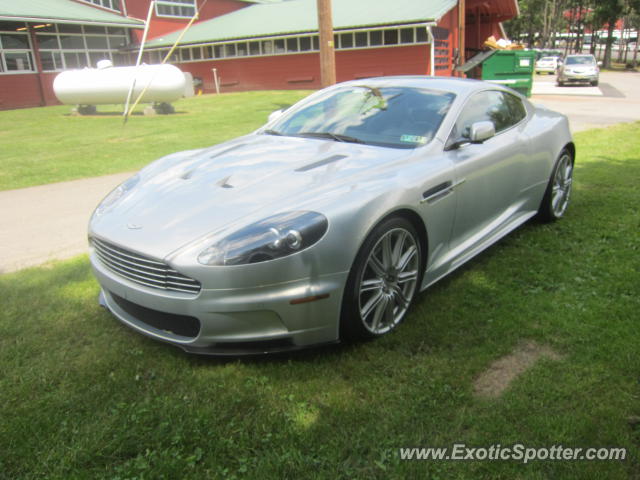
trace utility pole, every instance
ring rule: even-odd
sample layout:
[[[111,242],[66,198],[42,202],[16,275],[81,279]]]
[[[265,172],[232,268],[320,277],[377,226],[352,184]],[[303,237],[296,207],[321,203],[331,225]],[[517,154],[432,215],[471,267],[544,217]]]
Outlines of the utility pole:
[[[321,84],[322,88],[335,84],[336,80],[335,54],[332,15],[331,0],[317,0],[318,21],[319,29],[320,59]]]

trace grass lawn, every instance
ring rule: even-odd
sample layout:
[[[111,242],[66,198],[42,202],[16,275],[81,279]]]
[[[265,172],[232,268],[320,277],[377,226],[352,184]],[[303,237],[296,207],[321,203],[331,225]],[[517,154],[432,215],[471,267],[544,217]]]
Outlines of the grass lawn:
[[[338,479],[484,478],[489,479],[640,479],[640,332],[640,212],[640,123],[576,134],[578,157],[573,203],[565,219],[553,225],[528,224],[419,297],[405,323],[396,332],[378,341],[320,349],[291,355],[240,360],[196,358],[132,332],[97,306],[98,287],[84,257],[0,276],[0,478],[15,479],[161,479],[245,478]],[[475,447],[521,443],[527,446],[626,447],[629,455],[625,461],[450,462],[399,460],[398,447],[450,446],[456,442]],[[475,397],[472,383],[494,361],[528,340],[555,350],[560,359],[543,358],[513,382],[502,396],[490,400]],[[132,121],[128,146],[136,142],[155,152],[139,164],[160,153],[159,146],[145,143],[150,134],[140,117]],[[60,108],[60,122],[117,124],[116,119],[68,119]],[[255,123],[274,107],[272,100],[262,99]],[[91,142],[79,134],[79,141],[88,153]],[[166,120],[165,130],[168,134],[179,120]],[[115,148],[122,134],[119,125],[113,137]],[[182,137],[167,142],[178,149]]]
[[[275,91],[271,92],[249,92],[186,98],[174,103],[177,114],[152,116],[133,115],[123,127],[122,106],[98,106],[99,115],[82,117],[70,115],[70,106],[60,106],[17,110],[0,112],[0,190],[4,190],[101,175],[137,169],[162,156],[177,151],[205,147],[248,133],[264,124],[270,112],[293,103],[307,95],[310,91]]]

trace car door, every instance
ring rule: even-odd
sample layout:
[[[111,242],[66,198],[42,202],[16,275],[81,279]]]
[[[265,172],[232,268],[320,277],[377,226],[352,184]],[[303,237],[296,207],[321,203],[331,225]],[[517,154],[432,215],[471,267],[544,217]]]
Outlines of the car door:
[[[450,246],[450,257],[454,264],[463,261],[490,242],[492,237],[508,226],[520,212],[520,194],[524,187],[529,140],[524,131],[526,112],[522,103],[515,95],[497,90],[486,90],[474,94],[467,102],[460,113],[446,145],[447,155],[455,167],[456,211]],[[495,127],[496,135],[478,144],[463,141],[469,136],[471,125],[480,121],[491,121]]]

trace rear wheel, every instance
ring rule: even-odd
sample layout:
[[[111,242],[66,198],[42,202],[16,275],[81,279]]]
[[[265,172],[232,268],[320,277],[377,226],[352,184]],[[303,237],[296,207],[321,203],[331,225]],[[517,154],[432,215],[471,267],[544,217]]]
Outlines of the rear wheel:
[[[561,153],[557,161],[548,185],[539,210],[539,217],[544,221],[550,222],[561,218],[564,214],[569,204],[572,187],[574,161],[569,151],[565,149]]]
[[[359,339],[379,337],[393,330],[404,318],[418,290],[421,277],[422,249],[417,231],[409,221],[399,216],[384,221],[374,229],[364,242],[357,256],[349,276],[345,290],[341,319],[341,337],[351,339]]]

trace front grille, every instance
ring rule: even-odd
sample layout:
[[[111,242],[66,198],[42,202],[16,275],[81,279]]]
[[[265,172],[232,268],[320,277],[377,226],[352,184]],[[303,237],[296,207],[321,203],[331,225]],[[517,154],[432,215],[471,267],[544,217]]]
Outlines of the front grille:
[[[194,338],[198,336],[200,329],[200,323],[198,319],[194,317],[167,313],[147,308],[129,301],[109,291],[111,296],[118,306],[130,315],[146,324],[159,330],[166,331],[179,336]]]
[[[166,264],[127,250],[96,238],[91,239],[97,256],[105,267],[111,271],[133,282],[153,288],[197,294],[201,289],[201,284],[196,280],[188,277],[171,268]]]

